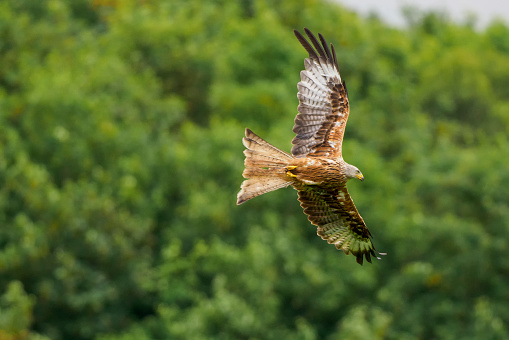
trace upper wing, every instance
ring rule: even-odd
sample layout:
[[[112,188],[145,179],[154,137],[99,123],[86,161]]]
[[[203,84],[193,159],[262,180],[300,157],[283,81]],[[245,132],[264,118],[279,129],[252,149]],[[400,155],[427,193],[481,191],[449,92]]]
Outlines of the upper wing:
[[[294,30],[296,37],[309,54],[309,58],[305,58],[305,70],[301,71],[301,80],[298,84],[298,97],[299,101],[298,112],[293,129],[296,135],[292,142],[293,146],[292,153],[295,157],[318,156],[323,157],[341,157],[342,144],[345,126],[349,115],[349,106],[346,88],[340,77],[335,50],[331,43],[331,51],[328,47],[323,36],[319,34],[321,45],[313,34],[305,28],[306,33],[314,47],[298,32]]]
[[[338,188],[331,189],[314,185],[299,188],[299,200],[304,211],[308,216],[309,221],[313,224],[317,226],[317,234],[330,244],[335,244],[336,248],[344,251],[347,255],[351,253],[356,256],[356,262],[362,265],[364,256],[371,264],[371,255],[377,257],[371,239],[371,235],[364,221],[358,212],[345,186]]]

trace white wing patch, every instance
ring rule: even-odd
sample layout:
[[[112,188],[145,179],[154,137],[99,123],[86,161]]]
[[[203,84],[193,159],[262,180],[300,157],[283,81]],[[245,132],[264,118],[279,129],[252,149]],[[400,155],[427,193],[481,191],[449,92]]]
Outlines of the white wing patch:
[[[309,54],[309,58],[305,58],[304,63],[305,69],[300,72],[301,81],[297,84],[299,104],[298,109],[299,114],[296,116],[293,131],[296,135],[292,142],[293,143],[292,154],[296,157],[305,157],[310,153],[316,151],[329,135],[332,129],[338,129],[342,126],[338,119],[346,119],[348,115],[348,102],[337,64],[336,56],[333,47],[331,51],[320,34],[321,45],[315,37],[307,29],[306,32],[312,43],[312,46],[300,33],[296,32],[296,36]],[[329,145],[335,150],[326,155],[322,148],[320,156],[337,155],[341,153],[341,142]],[[334,135],[334,138],[342,137],[342,133]]]

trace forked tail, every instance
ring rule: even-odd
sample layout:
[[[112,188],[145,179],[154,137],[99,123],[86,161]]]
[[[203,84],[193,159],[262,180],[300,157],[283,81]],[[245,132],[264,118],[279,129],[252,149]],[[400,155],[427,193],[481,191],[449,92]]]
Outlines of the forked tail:
[[[239,205],[250,199],[265,193],[290,185],[292,180],[286,174],[287,163],[295,157],[277,148],[265,141],[247,128],[243,139],[243,143],[246,148],[244,151],[245,157],[245,168],[243,172],[243,177],[247,179],[242,183],[240,191],[237,196],[237,204]]]

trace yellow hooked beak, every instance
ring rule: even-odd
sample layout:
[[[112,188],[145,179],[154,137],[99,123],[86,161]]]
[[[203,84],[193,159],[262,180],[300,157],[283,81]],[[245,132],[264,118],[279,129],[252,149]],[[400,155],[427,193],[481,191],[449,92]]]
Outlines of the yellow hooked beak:
[[[363,177],[362,173],[360,173],[356,175],[357,178],[362,181],[364,180],[364,175]]]

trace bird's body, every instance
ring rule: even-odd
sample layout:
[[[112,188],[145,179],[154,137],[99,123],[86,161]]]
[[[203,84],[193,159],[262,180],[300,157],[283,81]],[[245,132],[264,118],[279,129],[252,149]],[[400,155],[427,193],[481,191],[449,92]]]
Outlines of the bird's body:
[[[341,159],[331,159],[322,157],[312,158],[305,158],[298,158],[294,161],[289,163],[289,176],[295,175],[295,183],[291,184],[297,188],[302,187],[302,185],[320,185],[334,187],[345,185],[348,179],[343,170],[349,165]]]
[[[376,256],[370,233],[355,206],[346,188],[347,180],[354,178],[365,180],[362,174],[356,167],[345,162],[341,154],[344,131],[349,112],[349,106],[346,88],[340,77],[334,48],[329,49],[323,37],[319,35],[321,45],[311,32],[305,29],[312,45],[298,32],[294,31],[296,36],[309,54],[309,58],[305,59],[305,70],[301,72],[301,80],[298,84],[299,112],[295,119],[293,146],[291,154],[285,152],[268,143],[247,128],[243,139],[245,159],[244,181],[237,197],[237,204],[241,204],[250,199],[262,194],[291,185],[298,191],[300,203],[310,222],[317,226],[317,234],[346,253],[355,255],[358,263],[362,264],[364,258],[371,263],[371,256]]]

